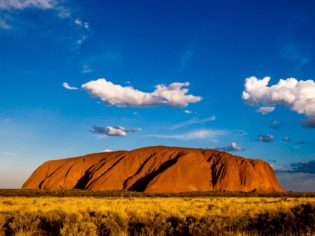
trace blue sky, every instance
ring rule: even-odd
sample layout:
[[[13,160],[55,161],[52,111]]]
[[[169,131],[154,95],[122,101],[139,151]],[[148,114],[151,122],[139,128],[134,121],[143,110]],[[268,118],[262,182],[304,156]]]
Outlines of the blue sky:
[[[311,160],[315,160],[315,135],[314,122],[315,106],[314,83],[315,73],[314,60],[315,18],[313,11],[315,4],[309,1],[139,1],[0,0],[0,188],[18,188],[38,165],[47,160],[107,150],[132,149],[144,146],[161,145],[218,148],[242,156],[267,160],[278,172],[278,177],[284,186],[293,190],[315,191],[315,169]],[[268,85],[258,86],[266,76],[271,77]],[[313,168],[295,168],[300,162]],[[246,90],[245,84],[255,84]],[[243,92],[248,94],[245,100]],[[261,112],[256,111],[263,106]]]

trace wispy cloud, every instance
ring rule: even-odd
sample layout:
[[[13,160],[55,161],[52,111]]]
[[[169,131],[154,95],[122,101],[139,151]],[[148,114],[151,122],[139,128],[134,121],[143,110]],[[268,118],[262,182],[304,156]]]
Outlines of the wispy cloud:
[[[105,103],[110,105],[123,106],[148,106],[165,105],[173,107],[186,107],[191,103],[195,103],[201,101],[202,97],[187,94],[189,90],[186,88],[190,85],[188,82],[182,83],[175,82],[167,86],[161,84],[155,86],[155,90],[152,92],[145,92],[132,88],[134,87],[128,86],[124,87],[118,84],[115,84],[103,78],[97,80],[91,81],[84,84],[81,87],[91,95],[98,98]]]
[[[65,46],[76,52],[87,39],[89,34],[90,24],[86,21],[84,21],[80,18],[74,18],[73,12],[79,12],[72,9],[72,7],[67,0],[63,1],[55,0],[0,0],[0,29],[5,30],[14,30],[24,32],[26,32],[30,29],[39,28],[47,22],[61,26],[60,21],[63,22],[62,27],[54,37],[47,35],[48,38],[54,42],[65,41],[59,39],[66,38],[68,43]],[[37,10],[39,14],[46,14],[47,18],[42,18],[44,22],[32,22],[31,18],[27,17],[29,10]],[[40,31],[42,36],[52,31]]]
[[[281,127],[281,123],[279,121],[275,120],[274,122],[273,120],[270,126],[271,128],[275,129],[279,129]]]
[[[265,115],[274,111],[275,109],[276,108],[272,106],[269,106],[265,107],[261,107],[256,111],[258,112],[264,115]]]
[[[91,73],[93,71],[89,65],[85,64],[82,66],[82,73],[84,74]]]
[[[17,154],[9,152],[1,151],[0,152],[0,157],[5,157],[6,159],[6,157],[10,158],[14,158],[18,156]]]
[[[203,118],[204,119],[197,118],[195,117],[189,120],[178,123],[170,127],[170,129],[177,129],[185,127],[192,125],[199,124],[201,124],[209,122],[214,121],[216,120],[216,116],[209,116],[211,117]]]
[[[6,30],[10,30],[14,28],[13,24],[14,24],[15,19],[14,18],[19,16],[19,14],[15,14],[16,12],[20,12],[26,9],[33,8],[33,9],[44,10],[53,10],[51,9],[58,11],[57,5],[58,5],[56,0],[0,0],[0,28]]]
[[[265,143],[269,143],[274,141],[274,136],[269,134],[260,134],[258,137],[258,141],[265,142]]]
[[[133,133],[137,132],[141,130],[140,128],[127,128],[119,126],[110,126],[102,127],[94,126],[91,132],[94,133],[105,136],[113,136],[124,137],[128,135],[128,133]]]
[[[157,138],[168,139],[187,140],[205,139],[209,139],[211,141],[217,141],[217,138],[226,134],[226,131],[220,130],[204,129],[200,129],[202,130],[196,130],[189,132],[177,134],[156,134],[148,135],[148,136]]]
[[[80,18],[76,18],[74,21],[74,23],[80,27],[84,28],[85,30],[89,30],[89,23],[87,22],[82,21]]]
[[[80,88],[71,86],[66,82],[65,81],[62,85],[65,89],[70,90],[77,90]]]
[[[46,9],[50,9],[56,6],[57,5],[57,1],[55,0],[1,0],[0,3],[0,9],[4,9],[8,10],[13,9],[21,10],[27,8],[33,8]]]

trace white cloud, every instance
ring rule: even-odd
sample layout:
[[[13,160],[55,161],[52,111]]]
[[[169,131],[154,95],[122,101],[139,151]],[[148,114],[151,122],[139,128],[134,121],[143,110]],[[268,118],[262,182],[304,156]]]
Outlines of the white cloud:
[[[82,26],[83,22],[82,24],[82,21],[78,18],[74,20],[74,23],[77,25]]]
[[[229,152],[238,151],[242,151],[245,149],[241,147],[235,142],[232,142],[231,145],[225,147],[219,148],[217,149]]]
[[[165,134],[156,134],[150,135],[148,136],[153,137],[167,139],[171,139],[186,140],[205,139],[212,139],[212,141],[216,141],[217,136],[218,137],[226,134],[226,132],[222,130],[215,130],[207,129],[203,129],[201,130],[197,130],[185,133],[177,134],[163,135]]]
[[[0,9],[5,9],[7,10],[12,9],[21,10],[27,8],[33,8],[46,9],[50,9],[56,6],[56,0],[0,0]]]
[[[108,149],[104,149],[106,150],[102,150],[101,152],[113,152],[115,150]]]
[[[90,27],[88,22],[84,22],[83,27],[84,28],[87,30],[89,30],[89,26]]]
[[[315,82],[312,80],[308,80],[304,81],[293,78],[289,78],[285,80],[280,80],[276,85],[268,86],[271,77],[266,77],[260,80],[253,76],[246,79],[245,85],[245,89],[242,96],[243,100],[252,105],[257,106],[268,106],[273,107],[278,104],[286,106],[297,113],[306,115],[309,120],[304,122],[304,126],[312,127],[313,122],[311,122],[315,120]]]
[[[184,113],[188,114],[192,114],[192,111],[187,109],[186,110],[185,108]]]
[[[189,103],[195,103],[201,101],[202,98],[198,96],[188,95],[187,94],[189,90],[186,88],[182,88],[190,85],[188,82],[184,83],[172,83],[168,86],[160,85],[155,86],[155,90],[150,93],[137,90],[130,86],[123,87],[123,86],[115,84],[103,78],[97,80],[88,82],[82,85],[83,89],[93,96],[100,98],[103,102],[111,105],[126,106],[146,106],[163,105],[167,105],[173,107],[185,107],[189,105]]]
[[[77,46],[81,46],[87,39],[87,36],[86,35],[82,35],[76,40]]]
[[[264,142],[273,142],[274,138],[274,136],[269,134],[260,134],[259,137],[259,141]]]
[[[78,18],[74,20],[74,23],[79,26],[85,29],[85,30],[89,30],[89,23],[88,22],[84,22],[80,19]]]
[[[182,122],[181,122],[170,127],[170,129],[177,129],[185,127],[196,124],[201,124],[209,122],[214,121],[216,120],[216,116],[212,116],[202,119],[196,118],[196,117],[186,121]]]
[[[119,126],[113,126],[115,127],[110,126],[104,127],[100,127],[94,126],[91,132],[102,135],[107,136],[117,136],[124,137],[128,135],[128,133],[134,133],[141,130],[140,128],[126,128]]]
[[[274,111],[275,109],[276,108],[272,106],[270,107],[261,107],[256,111],[264,115],[268,114],[269,113]]]
[[[62,84],[65,89],[70,90],[78,90],[78,88],[76,87],[71,86],[66,82],[65,82]]]

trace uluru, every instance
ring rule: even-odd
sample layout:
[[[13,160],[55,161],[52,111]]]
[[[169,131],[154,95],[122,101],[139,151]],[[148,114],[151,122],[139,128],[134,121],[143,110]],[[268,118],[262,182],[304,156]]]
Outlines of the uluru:
[[[118,151],[97,153],[71,158],[47,161],[35,170],[22,187],[24,189],[45,189],[49,190],[72,189],[105,190],[124,190],[144,192],[181,192],[204,191],[232,191],[269,193],[274,192],[283,192],[284,190],[279,183],[270,165],[264,161],[260,160],[249,159],[227,153],[222,151],[207,149],[156,146],[142,148],[129,151]]]

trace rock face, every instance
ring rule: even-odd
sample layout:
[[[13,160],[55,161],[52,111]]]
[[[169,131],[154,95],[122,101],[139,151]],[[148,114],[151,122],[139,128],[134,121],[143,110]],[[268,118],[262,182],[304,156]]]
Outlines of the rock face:
[[[247,159],[216,150],[170,147],[158,146],[142,148],[130,151],[123,151],[107,152],[87,155],[79,157],[60,160],[47,161],[35,170],[35,171],[23,185],[22,189],[47,189],[51,190],[66,189],[115,190],[129,190],[145,192],[179,192],[202,191],[218,191],[222,190],[231,191],[280,192],[284,191],[278,182],[272,168],[265,161]]]

